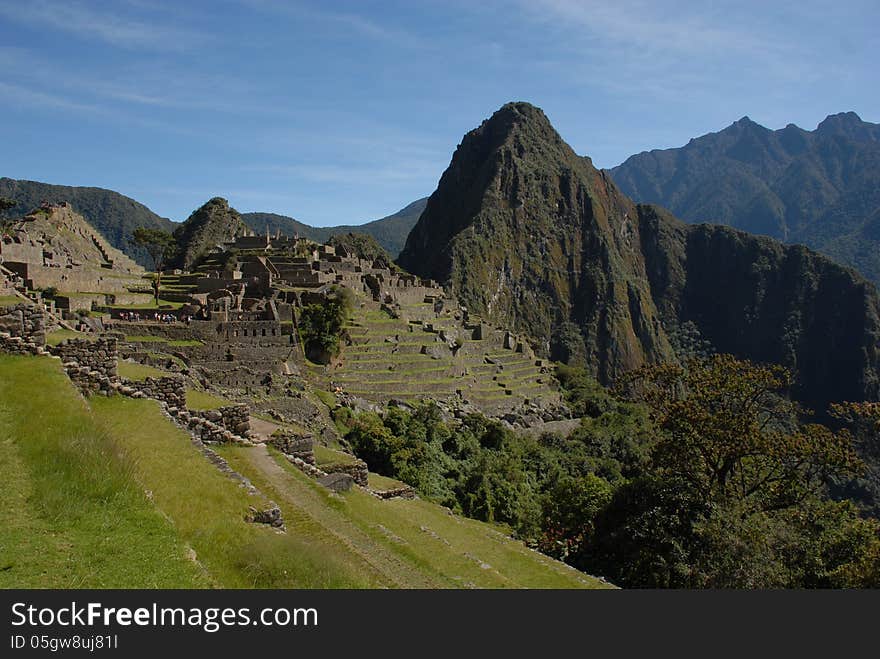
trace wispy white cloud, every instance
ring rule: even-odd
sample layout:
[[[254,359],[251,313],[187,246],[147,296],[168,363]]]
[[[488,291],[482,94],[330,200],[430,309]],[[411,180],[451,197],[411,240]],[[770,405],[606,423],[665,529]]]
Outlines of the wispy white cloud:
[[[429,45],[429,41],[423,36],[402,28],[379,22],[361,14],[330,9],[332,3],[324,3],[317,6],[282,0],[237,0],[242,4],[252,9],[320,23],[382,43],[408,48],[423,48]]]
[[[64,62],[46,57],[38,51],[20,47],[0,46],[0,71],[4,71],[9,85],[14,78],[21,88],[50,90],[55,97],[67,96],[65,103],[69,106],[100,108],[125,116],[137,111],[168,110],[198,110],[239,115],[284,116],[286,111],[284,107],[258,102],[260,90],[253,82],[242,80],[226,73],[202,73],[151,60],[107,68],[101,77],[91,74],[79,67],[68,67]],[[39,104],[46,108],[53,106],[47,102]],[[37,96],[31,98],[36,105]]]
[[[96,115],[106,114],[105,110],[98,105],[83,103],[67,97],[50,92],[25,87],[0,81],[0,100],[6,105],[42,109],[49,109],[71,111]]]
[[[805,61],[803,44],[790,38],[778,25],[763,25],[744,17],[739,3],[706,3],[696,2],[676,4],[631,0],[612,2],[589,0],[521,0],[520,5],[527,20],[558,37],[554,54],[543,65],[557,71],[567,71],[579,81],[599,86],[610,92],[634,92],[675,96],[683,92],[698,93],[709,83],[732,82],[728,76],[759,68],[762,78],[789,79],[813,75]],[[566,68],[565,55],[577,57],[581,62],[569,60]]]
[[[278,178],[293,179],[323,184],[374,185],[390,185],[410,181],[417,181],[433,175],[439,175],[437,163],[418,160],[401,161],[395,165],[369,164],[358,164],[354,165],[322,163],[268,164],[243,165],[239,169],[244,172],[264,174]]]
[[[203,43],[206,35],[200,32],[175,25],[161,20],[130,17],[120,13],[118,4],[105,5],[101,11],[77,2],[54,2],[46,0],[11,1],[0,2],[0,16],[24,24],[43,29],[49,28],[71,34],[84,39],[101,41],[122,48],[157,50],[182,50],[194,45]]]

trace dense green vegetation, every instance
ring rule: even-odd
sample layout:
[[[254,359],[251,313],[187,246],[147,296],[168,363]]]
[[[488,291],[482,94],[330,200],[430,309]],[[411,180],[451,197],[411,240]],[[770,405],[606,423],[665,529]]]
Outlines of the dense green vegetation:
[[[350,289],[338,286],[333,286],[323,302],[307,305],[300,313],[298,325],[301,339],[307,358],[316,363],[328,363],[330,359],[339,353],[341,335],[353,303],[353,294]]]
[[[784,369],[759,367],[724,355],[693,361],[685,367],[663,365],[639,370],[615,398],[600,387],[583,370],[565,369],[560,374],[573,407],[588,415],[569,437],[546,434],[536,440],[510,432],[497,422],[476,415],[456,422],[444,422],[437,408],[426,403],[410,413],[391,407],[381,416],[367,412],[348,420],[346,439],[371,470],[412,484],[423,496],[478,519],[504,523],[544,551],[586,571],[603,574],[619,585],[641,587],[844,587],[880,585],[880,538],[876,521],[860,517],[852,503],[831,501],[826,493],[829,478],[850,478],[862,469],[847,432],[799,422],[799,409],[781,395],[791,381]]]

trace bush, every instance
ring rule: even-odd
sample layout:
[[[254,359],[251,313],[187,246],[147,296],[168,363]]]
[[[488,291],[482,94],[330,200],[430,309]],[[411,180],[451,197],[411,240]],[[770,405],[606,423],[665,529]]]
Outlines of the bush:
[[[312,361],[318,363],[327,363],[339,353],[341,332],[353,304],[353,295],[350,290],[342,287],[333,286],[322,304],[310,304],[301,311],[299,321],[299,329],[302,343],[305,348],[306,355]]]

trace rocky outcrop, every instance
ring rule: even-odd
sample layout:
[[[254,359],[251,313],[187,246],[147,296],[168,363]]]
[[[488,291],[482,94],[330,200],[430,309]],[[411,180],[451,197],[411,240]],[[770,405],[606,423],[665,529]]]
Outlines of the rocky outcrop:
[[[54,205],[66,202],[106,239],[111,245],[134,259],[143,266],[152,266],[152,262],[146,250],[132,243],[131,238],[135,229],[143,227],[171,232],[175,225],[170,220],[158,216],[145,206],[130,198],[113,191],[94,187],[71,187],[31,181],[0,178],[0,196],[10,198],[17,203],[13,208],[0,212],[0,216],[7,219],[23,217],[46,200]]]
[[[86,291],[105,293],[126,293],[129,288],[142,285],[143,268],[126,255],[113,247],[80,215],[66,201],[56,205],[45,204],[12,224],[0,239],[0,257],[5,269],[17,275],[29,289],[55,288],[65,292]]]
[[[586,366],[604,383],[639,365],[687,356],[687,348],[701,341],[711,350],[730,352],[744,358],[780,363],[796,370],[798,396],[819,408],[831,400],[876,398],[878,391],[878,297],[875,288],[855,273],[799,246],[788,246],[727,228],[685,225],[660,208],[636,205],[616,188],[612,180],[565,144],[539,109],[524,103],[510,103],[464,137],[400,256],[399,263],[412,272],[444,282],[472,313],[533,337],[539,353]]]
[[[191,214],[188,219],[175,230],[173,235],[178,247],[178,251],[171,265],[186,270],[191,270],[209,250],[222,243],[231,240],[245,228],[240,215],[235,209],[230,207],[226,199],[215,197]]]

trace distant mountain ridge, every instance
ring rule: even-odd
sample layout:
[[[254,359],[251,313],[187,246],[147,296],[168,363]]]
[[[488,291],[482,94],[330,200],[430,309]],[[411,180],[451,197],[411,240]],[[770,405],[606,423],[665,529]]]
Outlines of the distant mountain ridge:
[[[114,247],[119,249],[142,265],[150,266],[151,262],[145,250],[131,244],[129,240],[135,228],[142,227],[172,231],[177,224],[165,218],[161,217],[142,204],[115,191],[94,187],[81,187],[57,185],[39,182],[5,178],[0,178],[0,196],[15,200],[18,204],[0,215],[6,218],[21,217],[38,207],[43,200],[52,203],[67,202]]]
[[[858,270],[876,283],[880,283],[880,125],[863,121],[854,111],[827,116],[812,132],[790,124],[780,130],[770,130],[744,117],[721,131],[696,138],[683,147],[645,152],[632,156],[609,172],[623,193],[640,202],[661,204],[686,221],[724,224],[791,243],[804,244]]]
[[[331,236],[351,233],[362,233],[372,236],[389,254],[392,258],[396,258],[403,247],[409,233],[424,209],[427,202],[427,196],[409,204],[397,212],[386,217],[359,225],[343,225],[328,227],[314,227],[287,216],[271,213],[250,212],[241,214],[242,219],[250,228],[259,233],[265,232],[267,228],[272,233],[279,229],[286,235],[296,234],[319,242],[326,242]]]
[[[880,300],[876,288],[855,272],[801,246],[792,246],[722,226],[684,224],[659,207],[635,203],[620,192],[607,172],[599,171],[564,142],[541,110],[526,103],[509,103],[464,137],[397,260],[406,270],[446,283],[471,314],[528,334],[541,352],[569,362],[583,364],[605,383],[638,366],[714,350],[757,361],[783,364],[797,373],[796,396],[812,407],[822,410],[829,401],[875,399],[880,389]]]
[[[173,232],[182,224],[160,216],[135,200],[112,190],[95,187],[68,186],[2,177],[0,181],[0,197],[6,197],[18,202],[16,206],[0,213],[0,217],[7,218],[21,217],[46,201],[53,203],[67,202],[114,246],[146,267],[153,266],[145,249],[132,245],[130,239],[135,228],[144,227]],[[332,236],[350,233],[364,233],[374,237],[392,258],[396,258],[405,243],[407,235],[418,219],[427,201],[427,197],[415,201],[389,216],[360,225],[343,225],[331,227],[313,227],[287,216],[271,213],[254,212],[240,214],[245,224],[260,234],[269,228],[272,233],[279,229],[286,235],[297,234],[323,243]]]

